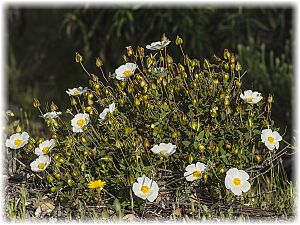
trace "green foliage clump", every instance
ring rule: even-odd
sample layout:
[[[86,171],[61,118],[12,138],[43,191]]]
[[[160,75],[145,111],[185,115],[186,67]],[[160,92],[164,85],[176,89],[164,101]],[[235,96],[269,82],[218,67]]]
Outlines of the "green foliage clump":
[[[45,172],[38,174],[45,180],[50,191],[59,197],[59,201],[76,207],[77,201],[82,201],[88,204],[111,204],[118,199],[124,209],[134,210],[137,206],[142,207],[144,202],[133,195],[132,185],[138,177],[145,175],[156,180],[160,189],[160,194],[155,203],[179,200],[202,196],[227,202],[239,201],[242,206],[247,200],[247,204],[262,204],[248,199],[262,193],[266,187],[258,182],[264,170],[278,160],[289,144],[277,151],[267,149],[260,137],[262,129],[276,130],[271,114],[272,102],[271,97],[266,96],[256,104],[248,104],[241,99],[243,69],[236,55],[226,49],[221,57],[214,55],[212,60],[205,59],[201,61],[189,57],[182,48],[182,39],[177,37],[178,53],[182,55],[180,62],[176,62],[165,48],[148,54],[143,47],[133,48],[129,46],[123,60],[137,64],[137,72],[125,80],[118,80],[114,74],[104,72],[101,60],[97,57],[96,66],[99,70],[98,76],[88,72],[83,63],[83,57],[77,52],[75,59],[89,77],[89,90],[81,95],[71,96],[71,106],[61,118],[45,120],[50,129],[52,138],[56,140],[56,146],[49,154],[53,160]],[[240,197],[236,197],[226,189],[224,182],[226,172],[231,168],[238,168],[249,173],[252,186],[249,192]],[[182,175],[187,165],[201,161],[209,167],[196,182],[187,182]],[[78,113],[88,113],[90,120],[80,133],[73,133],[70,120]],[[166,157],[154,154],[150,149],[158,143],[171,143],[177,146],[176,151],[173,155]],[[99,121],[99,114],[112,103],[116,103],[116,110],[108,114],[104,121]],[[96,190],[88,188],[90,182],[99,179],[106,182],[105,188]],[[27,151],[33,155],[32,151],[42,139],[35,144],[33,141]],[[57,111],[57,105],[51,104],[51,111]],[[35,106],[41,110],[39,102],[35,100]]]

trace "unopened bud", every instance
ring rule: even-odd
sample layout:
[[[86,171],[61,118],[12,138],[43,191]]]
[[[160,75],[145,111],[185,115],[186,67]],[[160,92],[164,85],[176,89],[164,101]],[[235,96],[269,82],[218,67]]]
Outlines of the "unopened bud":
[[[178,35],[176,38],[175,44],[176,42],[176,45],[182,45],[183,43],[182,37],[181,39]]]
[[[40,107],[41,104],[40,103],[38,99],[36,98],[34,98],[33,102],[33,106],[36,108]]]
[[[78,64],[79,63],[83,61],[83,57],[77,52],[76,51],[75,60]]]
[[[103,64],[102,60],[98,57],[96,59],[95,65],[96,63],[96,67],[100,68]]]

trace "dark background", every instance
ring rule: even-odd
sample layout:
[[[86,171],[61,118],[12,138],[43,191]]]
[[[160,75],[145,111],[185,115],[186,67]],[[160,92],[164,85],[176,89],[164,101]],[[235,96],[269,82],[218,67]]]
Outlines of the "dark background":
[[[8,6],[6,12],[8,37],[6,46],[8,51],[7,70],[9,86],[8,91],[8,100],[10,109],[16,110],[20,107],[29,113],[33,120],[37,120],[38,111],[32,107],[33,97],[37,97],[42,103],[54,101],[62,111],[69,106],[69,99],[65,91],[69,87],[88,86],[88,79],[81,69],[74,61],[75,52],[79,51],[83,55],[85,63],[90,71],[96,73],[95,58],[99,57],[103,60],[105,72],[113,72],[122,62],[122,56],[125,52],[125,46],[131,45],[144,47],[154,41],[158,41],[163,33],[174,42],[177,35],[181,36],[184,41],[183,46],[191,58],[199,58],[202,62],[204,58],[212,59],[213,54],[221,55],[225,48],[236,53],[243,67],[247,72],[243,81],[243,90],[250,89],[261,92],[265,97],[270,93],[274,95],[273,117],[276,127],[280,127],[281,135],[286,128],[285,138],[291,142],[293,132],[292,113],[293,52],[294,46],[293,18],[294,8],[287,6],[275,8],[267,7],[237,7],[227,8],[198,6],[188,7],[181,6],[170,8],[145,8],[133,5],[126,8],[97,8],[93,7],[77,8],[58,8],[54,7],[38,8]],[[174,46],[168,49],[176,52]]]

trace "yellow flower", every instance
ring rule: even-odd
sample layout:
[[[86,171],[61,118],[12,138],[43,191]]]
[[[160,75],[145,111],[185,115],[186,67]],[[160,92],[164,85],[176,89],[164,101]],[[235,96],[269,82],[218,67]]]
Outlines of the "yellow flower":
[[[94,189],[98,188],[103,189],[106,184],[106,182],[101,180],[94,180],[96,181],[92,181],[88,184],[88,188],[93,189]]]

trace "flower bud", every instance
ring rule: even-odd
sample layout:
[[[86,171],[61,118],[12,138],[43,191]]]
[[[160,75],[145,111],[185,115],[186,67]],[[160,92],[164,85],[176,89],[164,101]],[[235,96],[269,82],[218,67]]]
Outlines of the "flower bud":
[[[85,111],[88,112],[90,112],[94,109],[90,106],[86,106],[88,107],[85,107]]]
[[[64,159],[63,158],[59,158],[59,160],[57,160],[61,163],[64,163]]]
[[[83,61],[83,57],[77,52],[76,51],[75,60],[78,64],[79,63]]]
[[[139,57],[142,58],[144,57],[144,48],[140,47],[137,48],[137,49]]]
[[[211,66],[210,62],[206,59],[204,59],[204,67],[205,69],[209,69]]]
[[[103,66],[103,62],[102,61],[98,56],[96,59],[95,65],[96,63],[96,67],[101,68],[99,67]]]
[[[273,97],[274,96],[270,95],[268,97],[268,103],[272,103],[273,101]]]
[[[242,67],[240,63],[238,61],[236,64],[236,68],[235,66],[236,71],[241,71],[242,69]]]
[[[22,128],[18,125],[16,129],[17,134],[18,133],[22,132]]]
[[[242,84],[240,81],[236,81],[235,83],[237,88],[240,88]]]
[[[117,139],[115,145],[117,148],[121,148],[122,147],[122,143],[118,140]]]
[[[54,176],[48,175],[47,180],[48,178],[48,182],[51,182],[49,183],[53,182],[54,178],[52,177]]]
[[[36,108],[40,107],[41,104],[40,103],[38,99],[36,98],[34,98],[33,102],[33,106]]]
[[[161,41],[169,40],[166,36],[164,32],[161,38]]]
[[[201,153],[205,151],[205,146],[201,144],[198,146],[198,149]]]
[[[224,69],[227,70],[229,70],[229,64],[227,63],[224,64]]]
[[[53,103],[55,102],[51,102],[50,108],[52,112],[54,112],[59,108]]]
[[[255,159],[257,162],[261,162],[262,158],[260,155],[255,155]]]
[[[229,74],[227,73],[225,73],[223,77],[225,82],[227,82],[229,78]]]
[[[68,185],[72,186],[71,185],[73,184],[73,180],[72,179],[68,179],[67,181]]]
[[[171,56],[167,55],[167,64],[172,64],[173,62],[173,58]]]
[[[99,90],[100,89],[100,85],[99,84],[95,84],[94,87],[95,90]]]
[[[132,46],[128,46],[126,47],[127,53],[127,54],[129,57],[134,54],[134,52]]]
[[[229,53],[228,49],[225,49],[223,55],[225,60],[226,59],[230,59],[231,54]]]
[[[76,99],[72,97],[70,100],[71,100],[71,105],[74,106],[72,105],[77,105],[77,100]]]
[[[175,43],[177,45],[182,45],[183,43],[183,42],[182,38],[177,35]]]
[[[55,187],[51,187],[50,190],[52,193],[56,192],[57,190],[57,188]]]

